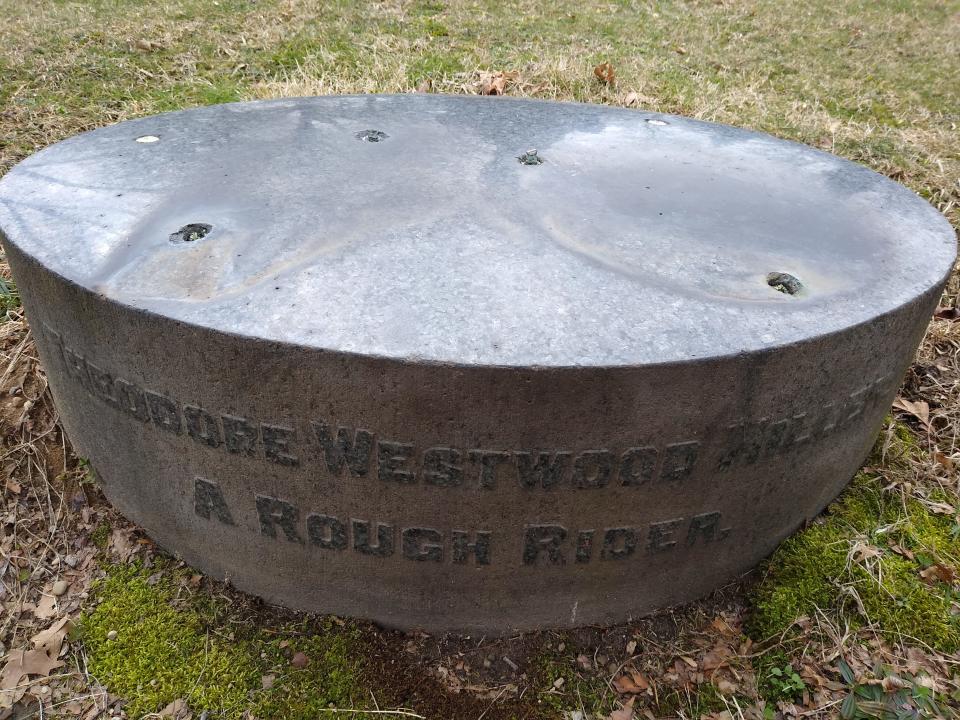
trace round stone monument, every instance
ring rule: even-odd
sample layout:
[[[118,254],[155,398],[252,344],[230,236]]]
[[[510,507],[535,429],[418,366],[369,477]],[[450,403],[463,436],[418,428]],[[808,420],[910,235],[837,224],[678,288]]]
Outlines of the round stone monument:
[[[863,461],[924,331],[955,257],[955,236],[945,219],[910,191],[865,168],[807,147],[730,127],[634,110],[509,99],[409,95],[309,98],[206,107],[125,122],[59,142],[18,164],[0,183],[0,229],[64,426],[78,452],[91,460],[111,501],[167,549],[216,578],[288,607],[367,618],[398,628],[488,632],[615,622],[696,598],[752,567],[834,498]]]

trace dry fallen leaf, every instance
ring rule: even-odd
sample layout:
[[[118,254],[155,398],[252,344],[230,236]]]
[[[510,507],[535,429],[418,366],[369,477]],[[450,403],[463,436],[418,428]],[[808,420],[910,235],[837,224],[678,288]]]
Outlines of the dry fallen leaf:
[[[57,604],[56,598],[47,589],[42,595],[33,612],[34,616],[38,619],[45,620],[49,619],[55,616],[57,612],[56,606]]]
[[[917,648],[913,647],[907,647],[906,651],[907,661],[906,668],[909,673],[916,676],[922,670],[927,670],[929,663],[929,659],[926,654]]]
[[[162,49],[162,45],[159,43],[143,39],[139,39],[135,41],[134,46],[137,50],[145,52],[153,52],[151,51]]]
[[[46,650],[42,649],[25,650],[21,649],[10,654],[10,658],[0,678],[0,690],[9,690],[20,684],[20,680],[25,676],[32,675],[48,676],[51,671],[65,664],[56,657],[51,657]]]
[[[716,682],[716,686],[719,692],[724,695],[733,695],[737,693],[739,689],[738,685],[726,679],[721,679]]]
[[[920,572],[920,576],[927,582],[932,584],[939,581],[948,584],[952,584],[956,578],[956,572],[954,568],[940,563],[935,563]]]
[[[621,694],[637,694],[643,692],[646,688],[638,685],[630,675],[622,675],[615,678],[612,683],[617,692]]]
[[[501,95],[505,94],[507,84],[515,79],[518,73],[514,72],[507,72],[500,71],[496,72],[482,72],[480,76],[480,93],[484,95]]]
[[[857,540],[853,545],[849,553],[849,557],[856,562],[861,562],[868,559],[882,556],[881,550],[867,543]]]
[[[903,688],[907,688],[911,687],[911,683],[893,674],[885,676],[880,683],[886,693],[891,693]]]
[[[735,636],[739,634],[739,629],[742,623],[742,619],[735,615],[719,614],[711,623],[711,627],[723,635],[728,635]]]
[[[291,664],[295,667],[301,669],[307,666],[309,662],[309,659],[305,653],[301,652],[296,652],[291,660]]]
[[[940,451],[934,451],[934,458],[936,461],[938,463],[946,469],[952,471],[954,467],[953,460]]]
[[[69,618],[64,617],[45,630],[31,637],[32,650],[20,649],[10,653],[6,664],[0,674],[0,709],[10,708],[24,693],[27,688],[21,687],[23,679],[31,675],[46,677],[55,669],[64,665],[58,658],[65,637],[72,627]]]
[[[625,704],[623,708],[613,711],[609,716],[608,720],[633,720],[634,716],[632,705],[632,697],[631,701]]]
[[[58,655],[62,646],[62,643],[73,627],[72,622],[69,617],[64,617],[54,623],[48,628],[38,633],[31,638],[31,642],[35,648],[44,650],[54,657]]]
[[[0,671],[0,710],[10,709],[25,693],[26,688],[18,688],[25,674],[23,667],[23,656],[25,651],[21,649],[10,653],[2,671]]]
[[[121,528],[117,528],[112,531],[109,543],[109,548],[120,560],[125,562],[130,558],[137,548],[137,544],[132,537],[130,531]]]
[[[714,647],[705,653],[702,660],[702,666],[704,671],[709,672],[715,670],[728,664],[728,660],[734,654],[732,648],[723,643],[719,643]]]
[[[175,700],[162,709],[158,714],[159,717],[170,718],[174,720],[190,720],[192,714],[187,705],[186,701],[181,698]]]
[[[930,421],[930,410],[929,405],[926,401],[920,400],[914,402],[900,396],[893,401],[893,407],[904,411],[918,419],[929,434],[933,431]]]
[[[608,62],[604,62],[596,66],[593,71],[598,80],[608,85],[613,85],[615,81],[615,74],[613,66]]]
[[[891,541],[888,545],[892,551],[912,561],[915,557],[913,552],[899,544],[892,542]]]
[[[650,681],[642,674],[634,668],[630,668],[629,671],[630,676],[634,684],[642,690],[647,690],[650,686]]]

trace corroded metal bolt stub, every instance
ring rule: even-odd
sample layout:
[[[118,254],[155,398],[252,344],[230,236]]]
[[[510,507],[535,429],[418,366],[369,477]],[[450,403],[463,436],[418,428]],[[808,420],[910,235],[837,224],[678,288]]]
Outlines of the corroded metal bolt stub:
[[[373,143],[382,142],[390,136],[386,133],[379,130],[366,130],[355,133],[355,135],[358,139]]]
[[[169,236],[170,243],[188,243],[197,241],[207,236],[212,229],[211,225],[204,223],[190,223],[185,225]]]
[[[543,163],[543,159],[538,155],[538,151],[535,149],[530,149],[517,158],[521,163],[527,165],[538,165]]]
[[[791,274],[782,272],[772,272],[767,275],[767,284],[779,292],[792,296],[797,295],[803,291],[803,284],[799,279]]]
[[[615,622],[699,597],[752,567],[838,494],[863,460],[912,357],[955,258],[954,232],[940,214],[910,191],[860,165],[758,133],[668,115],[657,129],[633,110],[563,103],[414,94],[395,96],[301,98],[207,107],[119,123],[56,144],[23,161],[0,180],[0,230],[63,424],[79,454],[90,459],[110,500],[162,545],[208,574],[291,608],[368,618],[393,627],[492,633]],[[518,131],[539,145],[518,157],[526,166],[547,158],[551,172],[515,166]]]

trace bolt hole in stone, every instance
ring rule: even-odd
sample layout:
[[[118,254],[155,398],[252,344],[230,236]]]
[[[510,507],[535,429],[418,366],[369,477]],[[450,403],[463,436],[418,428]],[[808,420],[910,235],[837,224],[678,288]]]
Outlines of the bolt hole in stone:
[[[160,138],[154,135],[146,135],[135,138],[135,142],[145,144],[158,142]]]
[[[803,289],[803,285],[799,279],[789,273],[777,272],[772,272],[767,275],[767,284],[779,292],[793,296],[799,294]]]
[[[644,121],[650,125],[663,126],[670,124],[667,121],[659,119],[653,118],[649,118]]]
[[[539,157],[537,149],[530,149],[517,158],[521,164],[528,165],[538,165],[543,163],[543,158]]]
[[[365,130],[357,133],[355,136],[359,139],[363,141],[375,143],[383,141],[389,137],[385,132],[378,130]]]
[[[196,241],[208,235],[212,229],[211,225],[203,223],[191,223],[184,226],[169,236],[170,243],[187,243]]]

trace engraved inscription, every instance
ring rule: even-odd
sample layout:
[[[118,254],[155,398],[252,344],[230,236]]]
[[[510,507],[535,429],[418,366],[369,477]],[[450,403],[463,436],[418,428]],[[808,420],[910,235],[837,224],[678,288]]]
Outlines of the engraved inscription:
[[[218,447],[222,442],[219,424],[211,414],[199,407],[184,405],[183,412],[188,435],[195,440],[211,447]]]
[[[631,448],[624,452],[621,460],[620,475],[620,483],[625,486],[638,486],[650,482],[653,478],[659,453],[655,447],[647,446],[648,447]]]
[[[414,562],[482,566],[490,565],[493,558],[494,533],[489,530],[454,530],[447,532],[440,528],[416,526],[399,527],[393,523],[357,518],[345,518],[317,512],[307,513],[301,527],[301,510],[288,500],[255,493],[254,506],[260,535],[273,541],[294,543],[319,550],[341,552],[351,549],[358,554],[373,558],[400,557]],[[732,528],[722,527],[721,512],[707,512],[684,518],[653,522],[645,526],[617,526],[600,529],[571,530],[560,524],[530,524],[523,528],[521,553],[514,558],[526,566],[538,567],[565,566],[570,561],[578,565],[599,561],[604,562],[667,552],[680,547],[702,546],[727,539]],[[237,524],[218,484],[197,476],[194,482],[194,511],[200,518],[230,526]]]
[[[570,463],[571,453],[567,452],[559,452],[554,454],[541,452],[536,454],[527,452],[516,452],[515,456],[520,484],[526,488],[539,488],[548,489],[560,483]]]
[[[412,444],[380,440],[378,444],[378,454],[379,480],[387,482],[411,483],[415,482],[415,474],[406,466],[415,451]]]
[[[636,548],[637,542],[637,536],[635,528],[625,527],[607,529],[604,535],[603,547],[601,555],[601,559],[621,559],[632,555]]]
[[[261,533],[272,538],[278,538],[278,527],[287,541],[299,543],[303,542],[298,532],[299,512],[295,506],[288,502],[275,498],[258,494],[255,498]]]
[[[458,449],[437,447],[429,449],[424,453],[423,464],[423,473],[424,481],[428,484],[447,487],[460,485],[463,481],[462,454]]]
[[[125,380],[118,378],[115,382],[116,391],[119,397],[119,409],[137,419],[143,422],[149,422],[150,418],[150,411],[148,406],[145,392],[141,389]]]
[[[564,527],[557,525],[534,525],[527,527],[525,535],[523,553],[523,564],[528,565],[535,565],[541,557],[550,565],[564,565],[565,559],[561,548],[567,536],[567,531]]]
[[[281,465],[294,466],[299,465],[299,458],[291,449],[296,443],[296,432],[293,428],[263,423],[260,425],[265,458]]]
[[[682,524],[682,519],[674,519],[651,524],[648,536],[647,549],[651,552],[660,552],[674,547],[677,543],[674,534],[677,529]]]
[[[578,455],[574,463],[573,484],[575,488],[602,488],[609,482],[615,467],[615,459],[611,452],[603,450],[585,452]]]
[[[441,562],[443,558],[442,533],[436,529],[426,528],[405,528],[402,533],[402,551],[405,558],[417,561],[428,561]]]
[[[179,407],[176,402],[158,393],[147,390],[145,394],[151,420],[158,427],[176,434],[181,434],[182,430]]]
[[[452,533],[453,550],[452,559],[455,564],[467,564],[472,554],[476,565],[490,565],[490,555],[491,533],[486,531],[477,531],[472,540],[470,532],[455,529]]]
[[[700,431],[705,437],[640,443],[624,448],[547,449],[454,447],[445,445],[422,447],[410,442],[380,436],[374,430],[340,424],[325,418],[294,419],[281,423],[215,411],[196,402],[184,402],[155,389],[141,387],[93,363],[63,343],[60,334],[44,326],[42,333],[54,342],[67,375],[98,400],[117,411],[170,433],[186,437],[206,448],[293,468],[308,463],[337,480],[372,478],[399,488],[421,485],[444,491],[474,488],[491,491],[509,483],[528,492],[589,491],[669,485],[679,489],[698,474],[736,471],[787,453],[803,451],[809,443],[843,431],[882,401],[888,378],[877,379],[811,413],[793,413],[785,417],[740,420],[720,428]],[[656,551],[677,542],[674,531],[664,526],[662,535],[644,541],[646,549]],[[598,555],[617,558],[619,551],[597,535]],[[690,532],[705,536],[719,531],[706,524]],[[586,539],[581,555],[593,555],[593,547]],[[380,545],[370,537],[371,552]]]
[[[224,440],[226,448],[229,452],[255,458],[257,453],[258,433],[258,425],[248,419],[230,415],[222,415],[221,419],[223,427]]]
[[[883,377],[869,382],[838,402],[826,403],[815,416],[799,413],[780,419],[763,418],[755,422],[743,421],[729,425],[722,439],[723,450],[716,465],[717,470],[724,471],[749,466],[768,458],[795,450],[802,450],[810,441],[827,439],[834,433],[844,430],[865,413],[867,407],[873,407],[882,401],[887,378]]]
[[[197,515],[208,520],[213,516],[218,521],[227,525],[235,525],[233,517],[219,487],[216,483],[197,477],[194,490],[195,500],[194,508]]]
[[[353,544],[354,549],[361,553],[385,558],[393,553],[394,541],[394,526],[379,523],[373,524],[364,520],[352,519]]]
[[[318,442],[322,449],[329,471],[335,476],[339,475],[344,464],[356,476],[362,477],[366,475],[369,467],[371,454],[374,442],[374,437],[372,433],[363,429],[357,429],[353,434],[349,428],[339,427],[334,438],[330,426],[322,421],[314,421],[312,425]]]
[[[312,544],[324,549],[343,550],[348,547],[348,543],[346,527],[339,519],[331,516],[316,514],[312,514],[307,517],[307,533]]]

